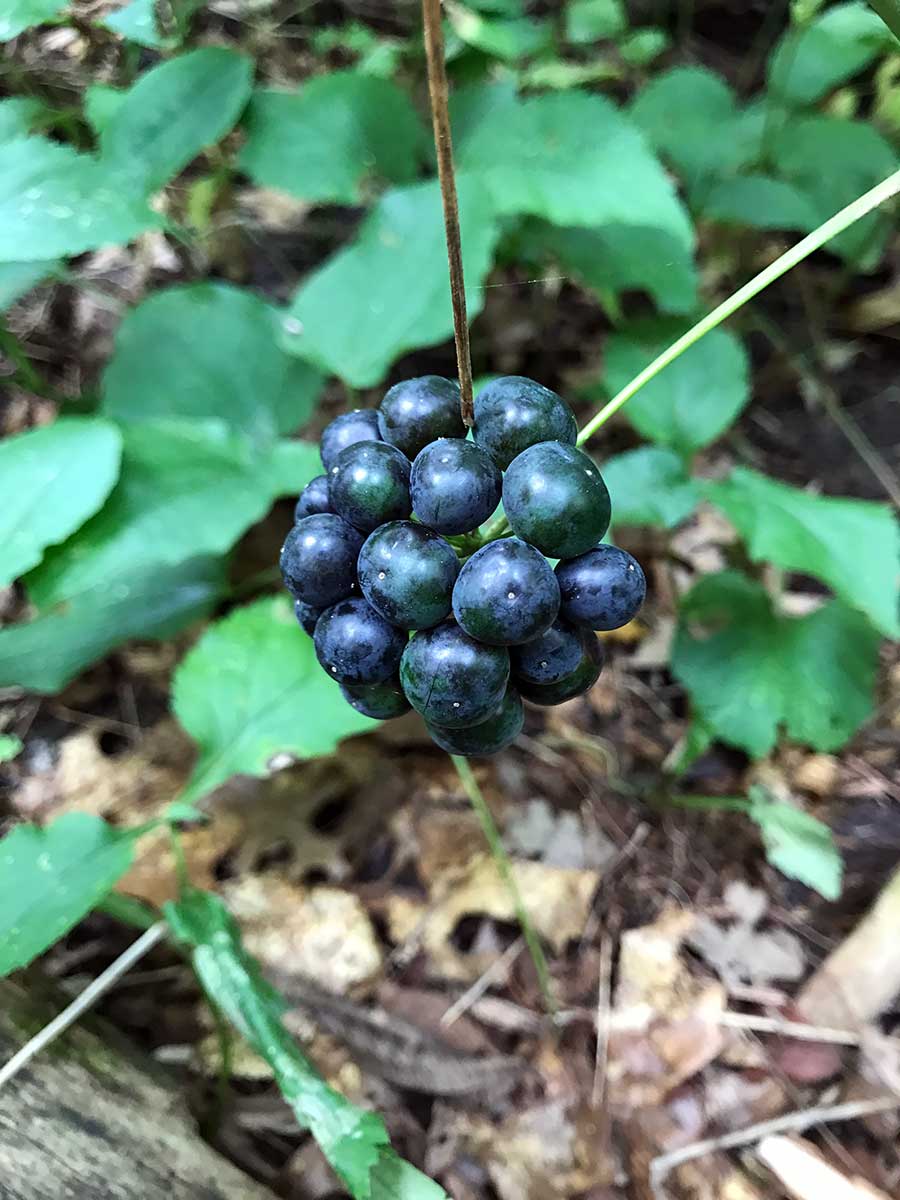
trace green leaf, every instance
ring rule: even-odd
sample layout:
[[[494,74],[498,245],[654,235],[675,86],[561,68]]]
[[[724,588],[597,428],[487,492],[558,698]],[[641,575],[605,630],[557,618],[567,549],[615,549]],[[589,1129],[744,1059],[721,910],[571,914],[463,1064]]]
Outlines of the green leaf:
[[[244,437],[229,432],[223,422],[171,422],[125,427],[121,476],[102,510],[69,541],[48,554],[26,583],[32,600],[42,609],[101,586],[105,579],[128,577],[148,562],[171,567],[196,555],[224,554],[249,526],[266,514],[284,479],[272,476],[270,455],[256,452]]]
[[[122,439],[115,426],[100,418],[61,418],[50,425],[25,432],[0,443],[0,586],[6,585],[40,562],[46,548],[64,540],[100,508],[118,477]]]
[[[297,92],[255,91],[245,117],[246,141],[239,157],[239,167],[261,185],[278,188],[304,200],[358,203],[373,178],[408,184],[415,179],[427,145],[424,128],[406,93],[392,82],[352,70],[315,77]]]
[[[95,134],[102,134],[122,105],[129,94],[126,90],[103,84],[96,83],[87,87],[84,94],[84,102],[85,117]]]
[[[129,242],[140,233],[161,226],[161,218],[150,210],[143,196],[132,194],[111,182],[104,167],[92,156],[77,153],[69,147],[37,136],[0,143],[0,262],[44,261],[81,253],[99,246]]]
[[[696,343],[640,390],[625,406],[624,412],[634,427],[646,437],[684,453],[690,453],[712,442],[728,428],[750,399],[749,367],[746,353],[740,340],[727,330],[715,329]],[[687,329],[688,325],[672,321],[648,320],[624,328],[610,337],[605,350],[606,390],[615,394]]]
[[[827,900],[836,901],[841,893],[843,874],[843,861],[829,827],[811,815],[791,805],[770,800],[762,788],[751,788],[746,811],[760,829],[769,862],[786,876],[798,880],[815,890]]]
[[[103,409],[109,416],[126,425],[171,418],[203,420],[217,418],[262,446],[271,444],[278,433],[293,432],[309,418],[322,381],[318,371],[281,350],[275,341],[279,326],[277,311],[252,293],[219,283],[198,283],[158,290],[126,316],[117,333],[114,351],[103,378]]]
[[[10,761],[16,757],[21,753],[23,746],[22,740],[13,735],[0,735],[0,763],[4,763]]]
[[[688,690],[695,710],[719,739],[761,757],[773,749],[781,725],[790,737],[826,751],[839,749],[871,713],[879,638],[864,617],[835,600],[803,619],[777,616],[762,586],[736,572],[726,572],[702,579],[682,600],[679,626],[672,652],[672,671]]]
[[[282,343],[288,351],[307,357],[356,387],[373,386],[382,380],[392,362],[405,351],[437,343],[450,336],[453,329],[440,192],[436,180],[408,188],[389,191],[379,201],[352,243],[340,250],[300,286],[283,327]],[[483,307],[482,283],[490,267],[498,230],[491,201],[478,181],[461,175],[457,181],[469,319]]]
[[[647,67],[671,46],[671,37],[664,29],[655,27],[642,27],[632,31],[622,38],[619,44],[619,52],[624,62],[635,67]]]
[[[203,149],[217,142],[231,129],[251,95],[253,65],[247,57],[225,48],[205,47],[172,58],[146,72],[130,90],[100,135],[101,158],[109,178],[124,190],[145,195],[157,190],[187,166]]]
[[[761,175],[744,175],[719,180],[706,189],[700,207],[703,217],[712,220],[756,229],[812,231],[820,223],[814,203],[800,190],[788,182]]]
[[[177,903],[166,903],[163,911],[176,937],[191,948],[194,969],[211,1003],[226,1016],[252,1048],[270,1064],[281,1093],[294,1112],[301,1126],[310,1129],[326,1158],[356,1198],[367,1200],[374,1194],[370,1174],[383,1153],[389,1149],[388,1134],[380,1117],[356,1107],[324,1082],[283,1025],[282,1017],[287,1004],[263,977],[257,962],[243,947],[239,929],[219,898],[191,887]]]
[[[685,313],[693,310],[697,302],[697,280],[693,254],[678,238],[663,229],[621,225],[595,230],[579,228],[562,228],[542,223],[526,226],[526,245],[529,253],[542,252],[555,258],[563,269],[595,292],[603,301],[624,291],[642,289],[652,296],[660,309],[667,313]]]
[[[85,667],[130,638],[165,640],[210,611],[225,587],[221,562],[208,559],[192,559],[169,569],[147,561],[125,577],[108,578],[56,608],[46,612],[27,623],[0,629],[0,687],[20,686],[44,693],[58,692]]]
[[[852,2],[832,6],[802,28],[789,30],[778,43],[768,63],[768,82],[771,93],[783,102],[798,105],[814,103],[839,84],[859,73],[878,55],[887,49],[900,50],[898,44],[882,21],[865,2]]]
[[[735,468],[726,481],[707,483],[704,493],[721,508],[746,540],[749,556],[755,561],[767,560],[786,570],[813,575],[829,585],[844,602],[863,611],[882,632],[894,638],[900,634],[898,615],[897,567],[899,542],[897,521],[888,505],[869,501],[824,497],[780,483],[747,468]]]
[[[51,20],[66,6],[66,0],[5,0],[2,13],[0,13],[0,42],[10,40],[29,28]]]
[[[590,44],[600,40],[617,38],[625,32],[628,26],[628,20],[621,0],[569,0],[565,13],[565,35],[568,42],[576,44]]]
[[[167,5],[163,10],[171,23],[164,29],[160,23],[160,11],[155,0],[132,0],[123,7],[106,16],[99,24],[138,45],[157,50],[174,48],[180,44],[186,33],[190,18],[203,4],[203,0],[179,0],[178,4]]]
[[[470,88],[458,94],[453,107],[459,171],[476,173],[488,188],[498,213],[536,215],[558,225],[652,227],[667,231],[688,248],[693,244],[693,229],[671,183],[637,128],[606,99],[584,92],[555,93],[519,99],[509,84],[491,84]]]
[[[807,196],[820,223],[897,169],[896,152],[872,125],[862,122],[815,116],[789,119],[777,128],[772,138],[772,160],[777,174],[796,186]],[[894,220],[889,213],[875,212],[863,218],[828,243],[828,248],[863,270],[873,270],[880,260]]]
[[[274,447],[269,458],[267,467],[270,491],[273,497],[284,496],[297,497],[305,485],[314,477],[322,473],[322,466],[318,444],[306,441],[293,439],[282,439]]]
[[[0,954],[0,976],[25,966],[64,935],[96,905],[132,864],[136,832],[115,830],[100,818],[84,813],[67,813],[43,828],[32,825],[18,825],[0,841]]]
[[[602,473],[611,497],[613,525],[649,525],[672,529],[692,514],[700,498],[700,491],[696,483],[687,475],[683,461],[677,453],[661,447],[644,446],[606,459],[602,466]]]
[[[451,27],[458,37],[467,44],[489,55],[508,61],[514,62],[542,52],[552,46],[552,35],[548,24],[523,17],[504,18],[496,17],[486,17],[460,4],[455,4],[447,10]]]
[[[316,661],[312,641],[301,632],[286,598],[268,598],[237,610],[209,629],[186,657],[175,675],[173,691],[175,712],[184,727],[200,745],[200,757],[183,799],[193,801],[236,774],[266,776],[271,758],[287,752],[303,759],[331,753],[344,737],[374,729],[375,723],[353,711],[344,701],[337,684],[323,672]]]
[[[0,100],[0,142],[12,140],[18,137],[28,136],[45,115],[47,110],[41,101],[27,97],[14,97]]]
[[[0,312],[4,311],[53,273],[59,264],[52,261],[46,262],[18,262],[0,263]]]

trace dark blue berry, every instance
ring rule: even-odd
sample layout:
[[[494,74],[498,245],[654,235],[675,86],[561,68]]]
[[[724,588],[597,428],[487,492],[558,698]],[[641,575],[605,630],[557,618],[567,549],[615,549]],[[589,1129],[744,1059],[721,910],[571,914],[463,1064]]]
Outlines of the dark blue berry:
[[[442,538],[424,526],[407,521],[394,521],[381,526],[370,535],[363,546],[358,559],[359,582],[366,599],[385,619],[404,629],[423,629],[436,625],[450,614],[453,586],[459,570],[459,562],[453,548]]]
[[[411,512],[409,485],[410,462],[398,449],[383,442],[360,442],[346,448],[336,458],[329,472],[329,492],[333,510],[350,524],[368,534],[383,523],[409,517]]]
[[[493,513],[499,503],[503,477],[489,456],[473,443],[458,439],[445,438],[433,442],[420,452],[413,463],[410,482],[413,510],[423,523],[440,533],[451,535],[464,533],[474,529]]]
[[[568,558],[585,553],[603,537],[609,525],[611,510],[609,494],[598,468],[591,458],[575,447],[555,440],[531,446],[520,454],[507,469],[503,484],[503,505],[509,524],[517,535],[550,557]]]
[[[440,437],[465,438],[467,431],[460,414],[460,390],[457,382],[442,377],[431,375],[399,382],[386,393],[378,411],[378,426],[382,440],[397,447],[411,460],[429,443]]]
[[[341,684],[340,689],[347,702],[357,711],[371,718],[381,720],[395,718],[410,710],[410,706],[403,691],[398,678],[395,676],[387,681],[369,684]]]
[[[295,616],[299,624],[311,638],[314,633],[316,624],[324,609],[307,604],[300,600],[295,600],[294,605]]]
[[[585,631],[560,617],[542,634],[530,642],[511,648],[510,653],[513,679],[528,684],[545,685],[555,683],[576,669],[580,664],[585,652]]]
[[[320,444],[320,455],[327,474],[341,452],[349,446],[360,442],[381,441],[376,411],[372,409],[357,409],[340,415],[330,422],[321,435]]]
[[[329,513],[333,512],[330,502],[327,476],[323,474],[312,479],[302,491],[296,504],[294,518],[295,522],[315,513]]]
[[[322,513],[305,517],[292,528],[283,545],[280,558],[280,568],[286,586],[295,599],[316,607],[326,607],[349,596],[356,587],[356,561],[364,539],[359,532],[336,515]]]
[[[567,403],[554,392],[527,378],[519,376],[505,376],[490,382],[475,396],[473,438],[491,456],[498,467],[505,470],[516,456],[528,447],[540,442],[557,441],[574,445],[577,435],[577,425],[573,414]]]
[[[614,546],[601,544],[578,556],[559,563],[556,570],[562,601],[562,612],[571,622],[597,630],[614,630],[631,621],[642,606],[646,592],[646,580],[640,564],[628,553]]]
[[[458,728],[485,720],[501,703],[509,677],[509,654],[505,648],[485,645],[471,638],[453,621],[447,621],[437,627],[415,633],[406,648],[400,666],[401,682],[411,705],[427,720],[445,727]]]
[[[338,603],[324,612],[317,623],[314,638],[316,654],[320,664],[334,679],[346,684],[372,684],[386,681],[396,674],[407,640],[404,633],[386,621],[363,598],[353,598]]]
[[[463,728],[450,728],[438,726],[432,722],[425,722],[429,733],[438,746],[450,754],[469,756],[492,755],[503,749],[514,741],[521,732],[524,721],[524,713],[521,698],[514,688],[509,687],[499,707],[485,720],[475,725]]]
[[[584,652],[581,661],[576,668],[555,682],[546,684],[534,684],[519,680],[517,684],[523,698],[536,705],[549,706],[560,704],[586,692],[595,684],[601,672],[605,658],[605,653],[601,642],[592,634],[588,633],[584,641]]]
[[[560,605],[559,588],[550,564],[535,548],[515,537],[492,542],[478,550],[462,567],[453,592],[453,609],[457,622],[471,637],[492,645],[512,645],[529,641],[543,633],[556,618]]]

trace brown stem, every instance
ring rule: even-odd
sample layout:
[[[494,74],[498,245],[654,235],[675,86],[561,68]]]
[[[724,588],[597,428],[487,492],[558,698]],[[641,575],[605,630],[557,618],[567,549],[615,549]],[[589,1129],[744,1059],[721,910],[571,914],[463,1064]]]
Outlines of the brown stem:
[[[461,412],[464,423],[470,427],[474,424],[471,357],[466,309],[458,204],[454,172],[452,142],[448,104],[448,84],[445,66],[443,37],[441,21],[441,0],[422,0],[424,40],[427,60],[429,92],[435,145],[443,207],[448,256],[455,339],[461,395]]]

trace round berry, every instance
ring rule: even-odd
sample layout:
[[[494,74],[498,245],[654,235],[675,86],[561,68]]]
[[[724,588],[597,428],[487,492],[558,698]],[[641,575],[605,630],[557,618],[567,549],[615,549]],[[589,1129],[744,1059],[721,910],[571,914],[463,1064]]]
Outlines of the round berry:
[[[504,478],[502,498],[505,512],[510,525],[517,536],[532,544],[549,557],[568,558],[583,554],[601,539],[609,526],[611,511],[609,494],[598,468],[591,458],[575,447],[554,440],[529,447],[512,462]]]
[[[352,598],[338,603],[324,612],[317,623],[314,636],[315,650],[319,663],[327,673],[340,682],[350,684],[370,684],[383,682],[391,678],[397,671],[407,640],[403,632],[383,619],[363,598]]]
[[[539,551],[516,537],[492,542],[481,548],[463,565],[453,591],[453,611],[459,625],[472,637],[491,645],[512,645],[529,641],[546,631],[557,616],[560,602],[559,588],[551,566]]]
[[[333,512],[330,502],[327,476],[323,474],[312,479],[301,492],[295,507],[294,519],[295,523],[307,516],[317,513],[329,513]]]
[[[524,711],[520,696],[513,688],[509,688],[500,705],[488,718],[477,724],[464,728],[448,728],[439,726],[431,722],[425,722],[428,732],[439,747],[449,753],[464,756],[492,755],[503,749],[514,741],[521,732],[524,721]]]
[[[555,682],[546,684],[535,684],[518,681],[517,685],[523,697],[534,705],[549,706],[560,704],[586,692],[595,684],[601,672],[605,657],[604,649],[600,641],[592,634],[585,636],[583,656],[576,668]]]
[[[459,562],[453,549],[445,540],[422,525],[407,521],[394,521],[381,526],[370,535],[362,547],[358,562],[359,583],[367,600],[386,620],[404,629],[423,629],[436,625],[450,614],[453,586],[459,572]]]
[[[327,425],[320,438],[320,454],[325,471],[329,472],[341,451],[356,443],[381,440],[378,427],[377,412],[372,409],[358,409],[339,415]]]
[[[410,706],[403,691],[398,678],[395,676],[387,681],[369,684],[351,684],[341,683],[340,688],[343,696],[354,709],[364,715],[378,720],[391,719],[402,715],[409,710]]]
[[[545,632],[530,642],[511,648],[510,653],[513,679],[528,684],[544,685],[555,683],[579,667],[585,652],[585,631],[558,617]]]
[[[311,637],[313,636],[318,619],[324,610],[323,608],[314,606],[307,604],[300,600],[295,600],[294,605],[295,615],[298,622],[305,632]]]
[[[420,451],[412,466],[410,484],[413,510],[423,523],[440,533],[451,535],[464,533],[474,529],[493,514],[499,502],[502,485],[502,475],[489,456],[474,443],[458,439],[445,438],[433,442]]]
[[[385,522],[407,518],[412,513],[409,488],[410,466],[408,459],[396,448],[383,442],[359,442],[341,451],[331,468],[329,478],[329,492],[333,509],[348,523],[368,534]]]
[[[427,444],[438,438],[465,438],[467,432],[460,413],[460,390],[457,382],[438,376],[429,375],[397,383],[386,394],[378,410],[378,429],[383,440],[397,447],[412,460]]]
[[[572,622],[596,630],[614,630],[631,621],[642,606],[646,592],[646,580],[641,566],[631,555],[615,546],[601,544],[578,556],[558,563],[556,571],[561,593],[563,614]]]
[[[281,550],[280,567],[286,587],[296,599],[317,607],[326,607],[349,596],[356,588],[356,563],[363,541],[361,534],[336,515],[321,513],[302,518],[289,533]]]
[[[475,396],[473,435],[475,441],[491,456],[498,467],[505,470],[516,456],[531,445],[546,441],[557,441],[574,445],[577,435],[577,425],[570,407],[559,395],[530,379],[519,376],[505,376],[490,382]]]
[[[444,727],[458,728],[485,720],[500,705],[509,677],[509,654],[505,648],[485,645],[472,639],[452,620],[433,628],[415,633],[406,647],[400,666],[400,679],[410,704],[426,719]]]

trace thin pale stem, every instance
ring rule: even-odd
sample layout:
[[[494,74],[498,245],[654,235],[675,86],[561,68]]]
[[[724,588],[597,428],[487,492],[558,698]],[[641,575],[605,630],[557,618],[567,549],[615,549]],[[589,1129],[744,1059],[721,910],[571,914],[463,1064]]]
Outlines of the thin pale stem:
[[[848,205],[787,251],[734,293],[674,342],[626,385],[592,418],[579,434],[578,445],[583,444],[640,390],[665,368],[709,332],[725,321],[755,296],[852,224],[900,192],[900,170]]]
[[[431,112],[446,235],[455,339],[461,397],[461,415],[465,424],[471,428],[474,420],[471,358],[464,281],[458,202],[455,180],[449,109],[449,92],[445,63],[440,0],[422,0],[423,24]]]
[[[466,758],[451,754],[451,759],[470,802],[478,818],[495,864],[512,899],[528,950],[536,971],[545,1007],[551,1015],[556,1016],[557,1007],[553,994],[549,969],[542,947],[525,908],[510,862],[495,822],[482,792]]]

